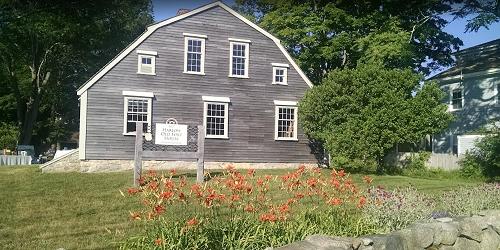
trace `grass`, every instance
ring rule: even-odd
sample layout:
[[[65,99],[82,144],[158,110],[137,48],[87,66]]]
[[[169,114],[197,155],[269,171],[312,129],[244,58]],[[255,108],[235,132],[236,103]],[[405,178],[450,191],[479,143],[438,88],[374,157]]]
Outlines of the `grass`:
[[[87,174],[81,173],[62,173],[42,174],[37,167],[0,167],[0,246],[4,249],[109,249],[115,247],[113,243],[121,240],[127,236],[139,232],[139,224],[130,221],[128,211],[135,210],[140,207],[135,200],[122,197],[119,190],[124,190],[132,184],[132,172],[100,173]],[[460,186],[476,185],[481,182],[477,180],[466,180],[450,175],[445,174],[426,178],[422,177],[388,176],[373,176],[373,185],[380,185],[390,189],[397,187],[412,186],[423,192],[431,194],[438,194]],[[256,174],[267,174],[280,175],[289,170],[259,170]],[[356,183],[361,183],[362,174],[353,174]],[[189,172],[189,178],[192,182],[196,177]]]

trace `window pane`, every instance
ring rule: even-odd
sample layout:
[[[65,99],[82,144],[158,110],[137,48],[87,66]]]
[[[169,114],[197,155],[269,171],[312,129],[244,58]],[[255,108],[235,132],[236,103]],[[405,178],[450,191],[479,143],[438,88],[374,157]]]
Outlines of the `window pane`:
[[[295,130],[294,126],[295,122],[295,107],[279,107],[278,110],[277,133],[279,138],[291,138],[295,137]]]
[[[226,134],[225,131],[225,124],[224,126],[225,120],[226,108],[226,104],[221,104],[209,103],[207,104],[206,117],[206,134],[209,135],[215,135],[222,136]]]
[[[202,42],[201,40],[197,40],[189,39],[188,42],[187,54],[186,67],[188,72],[201,72],[201,68],[202,48]]]
[[[148,100],[140,99],[135,99],[129,98],[127,102],[127,113],[126,115],[127,119],[126,132],[135,132],[136,124],[138,122],[143,124],[143,131],[147,133],[148,123],[148,115],[149,117],[148,110],[148,104],[149,106]]]

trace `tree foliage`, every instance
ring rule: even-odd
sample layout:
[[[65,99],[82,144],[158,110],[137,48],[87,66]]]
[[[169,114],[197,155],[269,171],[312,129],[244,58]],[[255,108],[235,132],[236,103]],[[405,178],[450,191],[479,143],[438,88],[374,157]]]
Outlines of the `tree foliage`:
[[[379,166],[387,152],[397,143],[416,142],[420,140],[427,134],[434,134],[445,128],[452,119],[452,115],[446,112],[447,106],[441,102],[444,95],[435,83],[431,83],[420,86],[422,76],[414,73],[408,69],[387,69],[380,65],[361,65],[355,69],[335,70],[328,74],[321,84],[308,91],[299,106],[299,119],[306,134],[324,142],[326,149],[332,154],[334,160],[348,164],[355,162],[366,164],[372,163]],[[340,167],[357,167],[352,165]]]
[[[467,23],[465,29],[466,32],[477,32],[479,29],[484,28],[488,29],[489,26],[494,23],[500,21],[500,1],[496,0],[455,0],[458,7],[452,13],[458,18],[468,18]]]
[[[68,136],[72,132],[77,130],[78,116],[78,99],[76,95],[76,89],[144,30],[145,26],[152,21],[151,0],[125,1],[100,1],[96,0],[78,1],[54,0],[49,1],[33,0],[7,0],[0,3],[0,85],[0,103],[5,104],[2,108],[6,115],[2,120],[16,123],[20,131],[20,142],[24,144],[51,144]]]
[[[465,154],[465,156],[459,163],[461,166],[461,171],[463,175],[470,177],[483,176],[492,179],[500,177],[500,128],[497,123],[492,125],[485,137],[475,143],[475,148]]]
[[[318,83],[331,70],[339,68],[355,68],[359,63],[382,62],[386,67],[395,68],[410,68],[426,74],[443,66],[448,66],[453,63],[451,52],[457,49],[462,44],[461,40],[443,31],[443,29],[448,22],[439,15],[452,10],[451,4],[437,0],[413,1],[384,1],[344,0],[334,1],[318,0],[314,1],[296,0],[292,1],[278,0],[237,0],[238,10],[253,16],[260,25],[281,39],[282,43],[297,60],[313,82]]]
[[[19,132],[17,127],[13,125],[3,122],[1,123],[0,124],[0,150],[3,149],[8,149],[13,150],[16,148]]]

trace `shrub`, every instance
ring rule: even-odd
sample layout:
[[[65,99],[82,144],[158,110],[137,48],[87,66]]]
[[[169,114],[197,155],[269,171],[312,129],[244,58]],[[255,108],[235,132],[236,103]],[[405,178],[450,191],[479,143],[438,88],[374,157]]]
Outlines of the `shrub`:
[[[128,189],[130,195],[139,196],[144,206],[143,210],[130,212],[131,218],[142,222],[145,227],[143,235],[130,238],[121,243],[121,248],[150,249],[165,246],[177,249],[195,248],[200,249],[260,249],[271,246],[279,246],[299,240],[310,234],[322,233],[322,234],[355,236],[375,232],[372,224],[361,216],[361,208],[367,204],[364,194],[353,182],[349,175],[342,170],[338,171],[333,170],[330,175],[323,175],[320,169],[308,169],[303,167],[281,176],[256,176],[253,169],[244,174],[231,167],[221,175],[214,177],[203,185],[189,183],[184,176],[176,177],[173,172],[167,175],[150,172],[140,179],[141,187]],[[368,177],[364,181],[371,181]]]
[[[430,197],[419,192],[414,188],[410,187],[402,189],[396,189],[392,191],[388,191],[381,187],[369,189],[367,198],[369,199],[363,210],[364,216],[368,219],[378,228],[380,233],[383,233],[404,228],[410,224],[423,219],[429,218],[432,213],[435,206],[434,200]]]
[[[11,150],[15,149],[19,135],[19,131],[17,127],[10,124],[4,123],[0,123],[0,149],[11,149]]]
[[[467,216],[485,209],[500,209],[500,184],[496,183],[497,184],[485,184],[474,187],[464,187],[444,193],[439,197],[440,204],[438,208],[441,210],[446,211],[455,216],[467,215]]]
[[[493,126],[492,132],[488,134],[483,138],[475,143],[475,148],[467,152],[464,157],[459,163],[461,166],[462,172],[464,176],[472,177],[475,176],[484,176],[491,179],[494,179],[500,176],[500,128],[497,126]]]

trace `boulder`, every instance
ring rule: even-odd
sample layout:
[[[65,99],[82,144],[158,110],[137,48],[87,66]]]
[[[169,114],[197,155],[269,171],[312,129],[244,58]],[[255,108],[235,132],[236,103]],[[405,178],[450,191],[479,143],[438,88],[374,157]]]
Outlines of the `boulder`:
[[[332,237],[321,235],[314,235],[306,237],[305,241],[309,242],[317,247],[316,249],[323,249],[348,250],[353,249],[352,244],[352,238],[336,237]]]
[[[469,239],[463,237],[459,237],[454,245],[453,244],[454,249],[459,250],[469,250],[480,249],[479,244],[477,241]]]
[[[376,235],[368,236],[369,238],[373,240],[373,249],[380,250],[381,250],[404,249],[404,242],[402,237],[398,234],[390,234],[386,235]]]
[[[480,236],[482,232],[482,230],[487,228],[487,224],[483,217],[478,217],[480,216],[474,217],[475,216],[467,218],[462,219],[459,223],[459,228],[460,236],[471,239],[475,241],[480,242]]]
[[[480,237],[481,241],[479,245],[481,250],[496,250],[500,248],[500,236],[491,228],[489,228],[485,230],[484,229]]]
[[[434,241],[434,231],[432,227],[428,224],[418,223],[420,224],[415,224],[411,230],[413,231],[413,240],[415,245],[413,246],[420,248],[426,248],[432,245]]]

